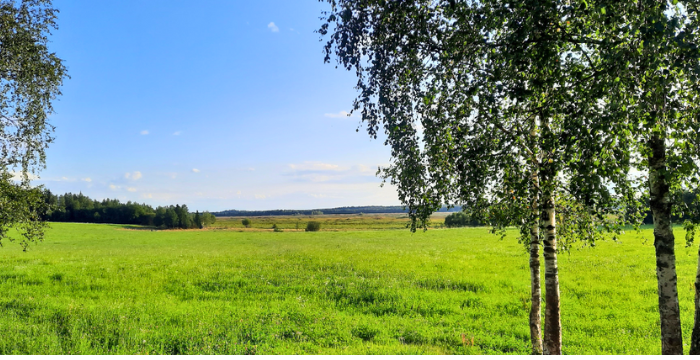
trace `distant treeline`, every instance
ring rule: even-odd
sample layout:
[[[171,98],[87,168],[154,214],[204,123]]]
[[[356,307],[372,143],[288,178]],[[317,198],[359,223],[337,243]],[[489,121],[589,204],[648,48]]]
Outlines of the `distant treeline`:
[[[403,206],[355,206],[353,207],[342,207],[323,209],[299,210],[269,210],[257,211],[235,210],[227,210],[212,213],[217,216],[272,216],[281,215],[286,216],[309,215],[317,215],[321,214],[334,215],[357,214],[388,213],[407,213]],[[448,210],[445,206],[437,212],[458,211],[462,211],[460,206]]]
[[[131,224],[153,226],[165,228],[179,228],[183,229],[196,228],[202,228],[213,223],[217,220],[214,215],[208,212],[190,214],[186,205],[162,206],[154,208],[149,205],[130,202],[122,203],[116,199],[94,200],[82,194],[67,193],[63,195],[56,195],[47,190],[44,193],[44,198],[47,205],[44,215],[44,220],[58,222],[112,223],[117,224]]]

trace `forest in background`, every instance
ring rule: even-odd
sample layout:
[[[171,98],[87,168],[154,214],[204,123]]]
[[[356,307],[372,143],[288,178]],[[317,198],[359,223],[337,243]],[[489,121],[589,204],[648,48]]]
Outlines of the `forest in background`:
[[[298,210],[281,209],[273,210],[250,211],[246,210],[228,210],[212,212],[215,216],[288,216],[311,215],[319,215],[323,214],[328,215],[366,214],[391,213],[405,213],[408,211],[402,206],[349,206],[347,207],[341,207],[320,209]],[[450,208],[444,206],[436,212],[457,212],[462,210],[461,206]]]
[[[45,189],[44,194],[45,208],[43,212],[43,219],[47,221],[62,222],[106,223],[121,224],[129,224],[184,229],[203,228],[216,222],[216,217],[209,212],[199,213],[200,212],[190,213],[186,204],[154,207],[149,205],[136,203],[130,201],[123,203],[117,199],[105,199],[101,201],[92,199],[81,193],[77,194],[67,193],[63,195],[56,195]]]

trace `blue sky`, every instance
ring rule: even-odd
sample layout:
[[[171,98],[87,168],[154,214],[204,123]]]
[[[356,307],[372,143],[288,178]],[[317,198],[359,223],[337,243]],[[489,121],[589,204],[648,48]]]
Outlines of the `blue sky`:
[[[115,198],[157,205],[184,203],[194,210],[309,208],[361,205],[399,205],[395,190],[388,185],[380,189],[375,173],[378,165],[388,165],[390,153],[381,140],[371,140],[364,131],[356,132],[360,119],[341,116],[349,109],[356,94],[354,74],[323,62],[322,44],[314,31],[321,25],[319,17],[328,5],[314,0],[292,1],[121,1],[117,2],[53,0],[59,11],[59,28],[52,37],[51,49],[64,59],[71,78],[66,80],[50,123],[56,126],[55,141],[47,151],[47,166],[36,183],[45,185],[55,193],[80,192],[97,199]]]

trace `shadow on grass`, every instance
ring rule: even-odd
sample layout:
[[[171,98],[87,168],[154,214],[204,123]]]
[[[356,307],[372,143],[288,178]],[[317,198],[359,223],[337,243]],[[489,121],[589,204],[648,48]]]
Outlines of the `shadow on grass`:
[[[165,230],[154,226],[136,225],[122,225],[122,229],[131,230],[151,231],[156,231]]]

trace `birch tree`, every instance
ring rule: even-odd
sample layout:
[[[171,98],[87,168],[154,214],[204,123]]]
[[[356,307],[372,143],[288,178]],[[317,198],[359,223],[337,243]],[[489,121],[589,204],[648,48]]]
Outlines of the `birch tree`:
[[[40,220],[42,198],[40,189],[31,187],[29,181],[45,164],[45,149],[52,140],[53,127],[46,121],[53,110],[52,102],[60,93],[60,87],[65,76],[65,68],[60,59],[48,49],[48,37],[52,29],[56,28],[56,11],[49,0],[0,0],[0,241],[8,239],[9,229],[13,227],[19,228],[19,236],[8,240],[18,239],[25,249],[29,242],[41,239],[43,235],[43,224]]]
[[[610,46],[602,47],[593,55],[594,61],[610,63],[616,85],[611,87],[605,101],[610,120],[626,125],[625,135],[633,139],[633,151],[637,156],[635,167],[648,174],[646,191],[653,216],[662,354],[683,354],[683,347],[675,259],[675,240],[672,229],[672,214],[682,212],[683,204],[679,196],[683,188],[698,188],[700,145],[699,133],[700,129],[700,67],[698,7],[697,1],[642,1],[613,3],[610,7],[596,9],[600,16],[625,25],[608,34]],[[698,322],[698,300],[696,300],[696,322],[691,343],[691,353],[700,353],[700,332]],[[689,233],[691,241],[694,227],[690,226]]]
[[[609,140],[619,124],[605,121],[598,103],[607,85],[606,72],[596,63],[584,63],[585,44],[595,47],[600,41],[590,38],[600,23],[592,20],[585,2],[568,6],[549,1],[493,1],[471,2],[441,1],[331,1],[331,11],[327,13],[320,34],[331,36],[326,45],[326,61],[335,56],[340,65],[357,73],[359,94],[353,109],[361,112],[369,134],[376,138],[382,126],[392,150],[392,165],[382,170],[383,177],[397,186],[400,199],[408,207],[412,230],[425,225],[429,215],[443,204],[461,204],[476,211],[483,209],[486,217],[498,227],[515,224],[521,228],[521,238],[530,248],[532,303],[530,321],[533,353],[561,354],[561,330],[557,259],[557,204],[575,204],[580,209],[571,224],[566,224],[564,234],[581,236],[592,241],[599,237],[596,225],[604,223],[604,230],[620,229],[605,222],[604,214],[620,211],[635,194],[627,180],[630,158],[625,138]],[[543,230],[546,294],[544,346],[540,345],[539,302],[539,258],[538,245]]]

